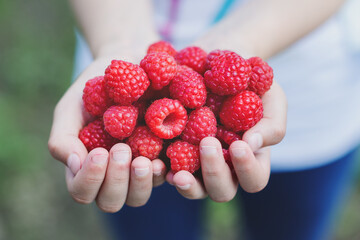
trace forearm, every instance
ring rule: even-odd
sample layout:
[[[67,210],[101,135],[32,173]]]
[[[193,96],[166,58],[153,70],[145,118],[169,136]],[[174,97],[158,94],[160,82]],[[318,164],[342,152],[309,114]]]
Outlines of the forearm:
[[[207,50],[216,49],[229,49],[234,50],[248,57],[247,55],[255,55],[266,59],[274,55],[294,42],[310,32],[322,23],[338,10],[344,0],[320,0],[316,1],[310,0],[253,0],[241,6],[230,15],[211,29],[208,33],[196,43]]]
[[[132,1],[122,0],[69,0],[79,26],[86,39],[95,58],[106,55],[127,54],[137,55],[144,54],[149,43],[155,41],[158,37],[153,24],[151,2],[147,0],[136,0]]]

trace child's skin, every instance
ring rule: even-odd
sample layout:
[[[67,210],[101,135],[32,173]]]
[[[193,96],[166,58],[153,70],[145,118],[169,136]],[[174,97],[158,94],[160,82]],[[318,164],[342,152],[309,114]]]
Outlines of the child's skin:
[[[95,200],[100,209],[106,212],[115,212],[120,210],[125,203],[131,206],[143,206],[149,198],[153,187],[161,184],[166,180],[171,184],[175,185],[180,194],[190,199],[198,199],[208,196],[216,202],[225,202],[230,200],[236,195],[238,184],[247,192],[258,192],[266,186],[270,173],[270,146],[279,143],[285,135],[287,103],[285,95],[279,85],[275,81],[269,91],[262,97],[264,108],[264,118],[244,134],[243,141],[236,141],[230,147],[230,152],[237,178],[234,179],[222,155],[221,145],[217,139],[208,137],[201,141],[200,146],[203,182],[184,170],[175,174],[166,172],[165,164],[160,160],[151,161],[144,157],[139,157],[131,161],[131,152],[129,147],[122,143],[116,144],[109,152],[102,148],[95,149],[88,153],[85,147],[78,138],[78,132],[86,123],[90,116],[82,108],[82,91],[86,80],[102,74],[112,59],[120,59],[136,63],[145,55],[148,45],[160,39],[152,24],[151,1],[145,0],[128,1],[124,0],[70,0],[79,25],[92,51],[94,60],[67,91],[57,104],[54,113],[54,119],[48,145],[52,156],[66,165],[66,182],[71,196],[79,203],[88,204]],[[214,27],[204,36],[193,43],[207,51],[215,49],[228,49],[239,53],[244,57],[259,56],[265,59],[274,55],[317,27],[337,10],[342,4],[343,0],[253,0],[238,9]]]

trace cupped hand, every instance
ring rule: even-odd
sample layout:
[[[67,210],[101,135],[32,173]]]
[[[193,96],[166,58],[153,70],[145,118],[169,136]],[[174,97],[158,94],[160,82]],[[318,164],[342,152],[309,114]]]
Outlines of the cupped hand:
[[[85,85],[86,81],[96,76],[103,75],[106,68],[114,57],[101,57],[94,61],[80,76],[65,93],[56,106],[54,112],[53,123],[48,143],[49,150],[53,157],[66,165],[66,179],[68,190],[75,201],[84,204],[89,204],[95,200],[100,209],[107,212],[115,212],[121,209],[124,204],[132,206],[140,206],[145,204],[149,198],[151,193],[152,187],[162,184],[165,180],[165,166],[163,162],[158,159],[151,161],[144,157],[140,157],[136,158],[132,161],[131,151],[129,146],[123,143],[119,143],[113,146],[109,152],[103,148],[96,148],[89,152],[78,138],[79,131],[91,120],[91,117],[84,109],[82,101],[82,92]]]
[[[170,184],[175,185],[179,193],[185,197],[191,199],[199,199],[208,196],[213,200],[219,202],[227,202],[234,198],[237,192],[238,184],[246,191],[252,193],[260,191],[267,185],[270,174],[270,146],[279,143],[285,135],[286,129],[287,105],[286,97],[280,86],[275,81],[270,90],[262,96],[264,110],[262,119],[253,127],[244,133],[242,140],[233,142],[230,146],[229,150],[234,169],[234,174],[224,159],[221,144],[216,138],[210,137],[204,138],[200,143],[200,156],[202,176],[202,181],[186,171],[180,171],[175,174],[169,172],[166,177],[167,180]]]

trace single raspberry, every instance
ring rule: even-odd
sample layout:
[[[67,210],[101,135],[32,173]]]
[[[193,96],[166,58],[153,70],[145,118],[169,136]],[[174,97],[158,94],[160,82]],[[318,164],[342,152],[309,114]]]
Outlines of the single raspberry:
[[[216,49],[218,50],[214,50],[209,53],[206,58],[206,62],[205,66],[206,70],[209,70],[211,67],[211,62],[217,57],[226,53],[230,53],[231,51],[226,50],[222,50]]]
[[[230,153],[228,149],[222,149],[225,162],[226,162],[231,170],[234,171],[234,167],[231,159]]]
[[[252,69],[250,76],[249,87],[248,85],[248,90],[252,91],[261,96],[262,95],[267,91],[269,90],[272,84],[273,80],[273,69],[263,60],[259,57],[253,57],[247,60],[250,65]]]
[[[163,141],[163,140],[153,134],[148,127],[144,126],[139,126],[134,130],[132,135],[130,136],[126,142],[129,145],[131,149],[133,158],[140,156],[143,156],[148,158],[151,160],[158,158],[159,155],[162,149]]]
[[[207,54],[204,50],[200,48],[195,46],[190,46],[192,47],[187,47],[178,52],[175,56],[175,59],[179,65],[185,65],[191,68],[200,74],[204,73],[206,69],[205,68]]]
[[[237,132],[240,131],[245,131],[254,126],[263,116],[263,106],[260,97],[253,92],[246,90],[242,92],[225,100],[221,109],[220,114],[220,119],[223,125],[230,130]]]
[[[127,62],[120,60],[112,60],[111,65],[109,65],[105,71],[105,77],[106,85],[109,96],[113,99],[115,103],[122,105],[129,105],[140,98],[140,96],[144,94],[145,90],[150,86],[150,82],[144,70],[138,65]]]
[[[103,116],[104,126],[105,124],[105,130],[112,136],[121,140],[131,135],[136,125],[137,121],[138,113],[138,109],[133,106],[112,106],[108,109],[107,109]]]
[[[228,52],[230,53],[225,53],[217,57],[211,62],[211,69],[205,72],[205,83],[208,88],[214,93],[220,95],[234,95],[244,90],[248,87],[249,77],[250,79],[251,68],[245,59],[233,52]]]
[[[148,126],[153,133],[157,136],[163,139],[171,139],[181,134],[185,127],[187,119],[187,114],[186,110],[181,103],[177,100],[164,98],[155,101],[150,105],[146,112],[145,117],[145,121]]]
[[[188,121],[184,130],[181,135],[181,139],[194,145],[198,145],[203,138],[210,136],[215,137],[217,130],[216,126],[217,124],[215,116],[213,112],[207,107],[202,107],[195,110],[190,113]]]
[[[175,55],[177,52],[174,48],[169,42],[163,41],[159,41],[152,44],[148,47],[147,54],[155,52],[165,52],[169,54],[171,56],[175,56]]]
[[[151,85],[139,99],[138,101],[152,101],[163,98],[170,98],[169,85],[166,86],[159,90],[152,89]]]
[[[158,90],[169,84],[176,74],[177,69],[177,65],[174,58],[168,54],[163,52],[159,52],[157,53],[152,53],[148,54],[141,60],[140,65],[145,71],[147,73],[148,77],[151,81],[151,85],[153,89]]]
[[[137,122],[140,123],[144,123],[145,125],[144,118],[148,105],[147,102],[143,101],[137,101],[133,103],[133,106],[137,108],[138,110]]]
[[[209,107],[211,109],[215,115],[216,116],[218,116],[222,105],[222,103],[225,98],[224,96],[217,95],[213,93],[209,92],[207,95],[207,97],[206,101],[205,106]]]
[[[82,98],[83,100],[84,106],[87,112],[94,116],[100,116],[105,112],[108,107],[112,105],[112,101],[111,100],[108,96],[106,90],[104,77],[103,76],[99,76],[94,78],[87,81],[83,90],[83,94]]]
[[[185,107],[192,108],[196,108],[200,107],[204,105],[206,101],[206,97],[207,93],[205,84],[201,75],[194,71],[183,68],[183,70],[177,73],[175,77],[171,82],[169,86],[170,96],[175,99],[178,99]]]
[[[236,134],[236,133],[226,129],[226,128],[222,126],[218,126],[217,129],[216,137],[221,143],[223,147],[228,148],[231,144],[231,143],[235,141],[240,140],[242,139],[241,135]]]
[[[90,151],[96,148],[101,147],[106,149],[109,151],[113,145],[115,145],[120,140],[114,138],[109,134],[105,131],[105,127],[104,127],[103,121],[98,119],[91,122],[81,130],[80,130],[79,134],[79,138],[83,143],[87,149],[89,151]]]
[[[170,145],[167,149],[166,155],[170,158],[171,166],[172,171],[175,173],[181,170],[185,170],[191,173],[193,173],[200,168],[199,150],[198,146],[193,145],[187,142],[178,140]]]

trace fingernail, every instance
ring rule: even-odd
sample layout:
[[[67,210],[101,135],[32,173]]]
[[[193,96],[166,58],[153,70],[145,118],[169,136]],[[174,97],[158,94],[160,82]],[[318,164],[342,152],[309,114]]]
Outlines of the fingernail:
[[[97,164],[104,164],[107,160],[107,155],[99,154],[97,155],[92,156],[92,161]]]
[[[191,185],[189,184],[185,184],[187,185],[178,185],[176,186],[182,190],[188,190],[189,189]]]
[[[202,155],[209,156],[213,156],[213,155],[217,154],[217,150],[216,147],[212,146],[201,146],[200,151]]]
[[[245,156],[246,152],[246,150],[242,148],[232,148],[231,151],[232,155],[237,158],[241,158]]]
[[[71,171],[75,176],[76,174],[80,169],[80,159],[78,155],[74,153],[73,153],[68,157],[67,164],[68,166]]]
[[[117,162],[126,163],[128,161],[129,161],[130,154],[129,151],[124,150],[122,151],[114,151],[113,154],[113,160]]]
[[[154,169],[153,174],[156,176],[160,176],[162,172],[161,169],[156,171]]]
[[[145,167],[147,168],[135,168],[134,171],[137,176],[140,177],[146,176],[149,172],[149,167]]]
[[[254,133],[250,138],[248,143],[253,152],[257,151],[262,145],[263,144],[263,140],[261,134],[257,133]]]

